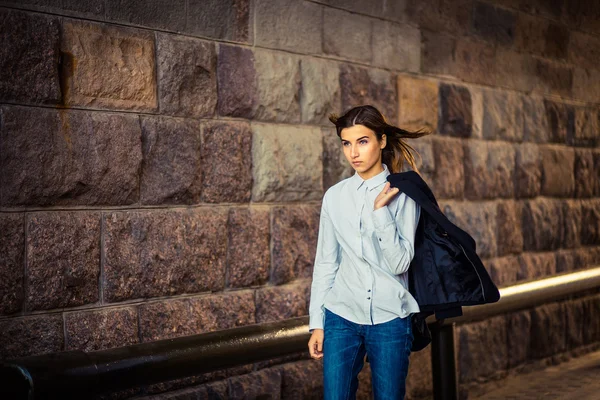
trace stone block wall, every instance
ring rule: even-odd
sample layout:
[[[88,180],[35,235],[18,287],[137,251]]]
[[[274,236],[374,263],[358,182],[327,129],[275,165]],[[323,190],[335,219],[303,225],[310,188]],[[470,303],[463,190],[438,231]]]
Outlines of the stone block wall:
[[[409,129],[427,128],[435,134],[410,142],[421,153],[420,168],[448,217],[476,238],[478,253],[499,286],[600,265],[600,5],[597,1],[451,0],[118,0],[0,0],[0,359],[78,349],[90,351],[306,315],[321,201],[325,189],[353,173],[344,160],[327,114],[365,103],[376,105],[390,121]],[[457,347],[462,395],[485,390],[483,383],[528,365],[551,362],[594,348],[600,341],[600,294],[592,291],[573,298],[457,328]],[[321,364],[300,355],[125,391],[120,398],[319,398]],[[407,398],[431,398],[429,348],[412,356]],[[370,397],[368,364],[361,375],[360,398]]]

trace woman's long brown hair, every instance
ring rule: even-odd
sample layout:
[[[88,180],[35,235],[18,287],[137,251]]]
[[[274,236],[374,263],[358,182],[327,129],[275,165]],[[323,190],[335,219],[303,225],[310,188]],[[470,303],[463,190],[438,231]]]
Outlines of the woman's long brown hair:
[[[382,152],[382,162],[387,165],[390,173],[395,173],[402,172],[405,161],[409,164],[412,170],[420,174],[416,164],[414,154],[416,154],[422,159],[419,153],[411,146],[406,143],[403,139],[408,138],[412,139],[421,137],[431,133],[423,130],[414,131],[408,131],[392,125],[388,124],[385,118],[379,110],[371,105],[364,105],[351,108],[339,117],[335,114],[330,114],[329,119],[336,127],[337,134],[341,139],[341,133],[342,129],[356,125],[362,125],[374,131],[379,141],[382,140],[382,135],[386,134],[386,145]]]

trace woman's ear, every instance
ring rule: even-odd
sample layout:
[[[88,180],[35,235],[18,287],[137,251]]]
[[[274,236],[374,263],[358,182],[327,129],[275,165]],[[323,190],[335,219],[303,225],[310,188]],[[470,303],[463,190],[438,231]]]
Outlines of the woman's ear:
[[[385,148],[387,143],[387,139],[386,134],[382,134],[380,142],[380,148],[383,149]]]

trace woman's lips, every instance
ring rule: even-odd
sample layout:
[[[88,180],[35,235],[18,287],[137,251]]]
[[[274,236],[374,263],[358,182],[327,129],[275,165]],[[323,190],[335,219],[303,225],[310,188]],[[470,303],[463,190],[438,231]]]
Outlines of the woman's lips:
[[[355,166],[361,165],[359,164],[363,163],[360,161],[355,161],[351,163]]]

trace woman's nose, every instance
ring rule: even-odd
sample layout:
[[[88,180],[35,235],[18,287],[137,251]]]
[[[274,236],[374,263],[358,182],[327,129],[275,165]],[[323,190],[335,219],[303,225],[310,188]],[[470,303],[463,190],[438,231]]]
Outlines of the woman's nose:
[[[359,155],[358,150],[357,148],[353,146],[352,149],[351,154],[352,158],[356,158]]]

